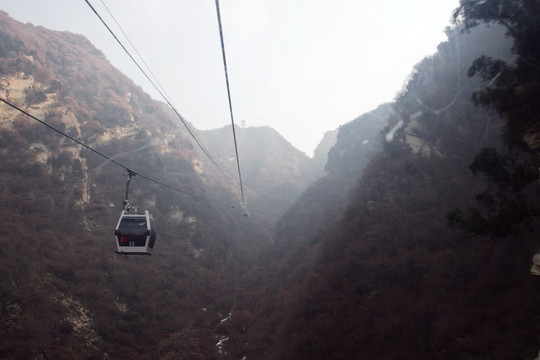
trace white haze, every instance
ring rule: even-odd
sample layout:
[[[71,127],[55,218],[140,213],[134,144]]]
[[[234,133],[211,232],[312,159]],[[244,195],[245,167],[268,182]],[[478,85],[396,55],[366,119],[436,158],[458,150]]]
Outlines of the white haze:
[[[444,29],[449,25],[452,11],[458,4],[458,0],[241,0],[221,0],[220,4],[235,120],[238,125],[245,121],[247,126],[272,126],[295,146],[310,156],[325,131],[332,130],[383,103],[392,100],[402,87],[413,66],[426,56],[435,52],[437,44],[445,40]],[[213,0],[91,0],[93,5],[125,45],[130,46],[104,7],[108,7],[182,114],[198,129],[212,129],[230,124],[215,5]],[[17,20],[57,30],[66,30],[85,35],[107,56],[110,61],[156,99],[162,100],[83,0],[0,0],[0,8]]]

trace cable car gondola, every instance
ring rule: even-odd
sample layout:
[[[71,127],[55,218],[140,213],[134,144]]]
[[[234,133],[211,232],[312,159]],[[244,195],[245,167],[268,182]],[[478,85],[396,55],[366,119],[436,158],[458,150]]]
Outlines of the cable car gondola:
[[[117,248],[116,252],[120,254],[144,254],[151,255],[156,239],[156,233],[153,218],[146,209],[145,214],[131,214],[124,209],[122,212],[115,231],[116,242]]]
[[[124,209],[121,214],[115,230],[115,237],[118,254],[142,254],[151,255],[156,239],[156,233],[153,218],[149,212],[145,210],[144,214],[130,213],[132,209],[128,201],[129,191],[129,185],[132,177],[136,175],[135,171],[128,170],[128,179],[126,185],[124,205]]]

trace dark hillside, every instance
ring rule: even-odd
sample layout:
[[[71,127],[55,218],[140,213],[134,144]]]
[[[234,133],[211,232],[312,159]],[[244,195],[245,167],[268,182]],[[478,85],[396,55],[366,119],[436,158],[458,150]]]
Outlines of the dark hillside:
[[[260,296],[267,295],[258,305],[259,323],[253,325],[246,337],[251,345],[247,352],[250,359],[487,359],[532,359],[538,354],[539,330],[533,319],[536,312],[536,300],[540,294],[537,279],[529,275],[530,261],[538,246],[537,236],[538,220],[531,219],[529,226],[498,240],[471,235],[458,228],[450,228],[445,214],[451,209],[472,207],[487,184],[485,177],[472,175],[469,166],[482,148],[491,147],[504,151],[505,147],[500,137],[501,123],[495,114],[478,108],[470,101],[472,93],[483,85],[481,79],[467,77],[468,66],[481,54],[511,60],[510,45],[499,26],[475,28],[471,33],[448,28],[448,41],[440,45],[437,53],[418,64],[401,94],[397,97],[388,121],[383,150],[372,157],[368,165],[337,156],[360,148],[361,140],[358,135],[347,140],[342,129],[336,145],[329,156],[329,176],[334,170],[347,179],[340,182],[348,184],[346,198],[326,194],[337,189],[331,186],[324,192],[311,190],[321,186],[321,179],[278,222],[272,282]],[[327,216],[326,207],[345,210]],[[516,153],[517,159],[525,162],[529,155]],[[534,190],[527,194],[537,200],[538,192]]]
[[[369,160],[381,147],[380,131],[384,128],[392,107],[387,104],[344,125],[340,129],[337,142],[328,153],[327,175],[313,183],[285,213],[280,219],[276,226],[273,251],[267,253],[254,269],[239,281],[237,292],[244,294],[237,297],[236,312],[245,315],[233,318],[230,345],[227,349],[233,356],[240,356],[247,352],[250,357],[259,358],[263,353],[265,358],[272,358],[275,351],[287,352],[282,336],[287,337],[290,335],[278,333],[291,314],[293,301],[297,295],[295,286],[309,271],[324,239],[332,230],[331,226],[343,216],[347,201],[349,189],[357,182]],[[244,343],[250,344],[247,348]]]

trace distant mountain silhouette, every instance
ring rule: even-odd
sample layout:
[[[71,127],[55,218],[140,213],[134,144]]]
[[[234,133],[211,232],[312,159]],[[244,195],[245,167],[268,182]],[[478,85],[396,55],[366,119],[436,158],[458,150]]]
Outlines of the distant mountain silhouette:
[[[282,249],[284,254],[290,252],[290,246],[300,239],[312,239],[322,236],[336,220],[342,217],[347,205],[350,188],[354,186],[362,175],[364,169],[375,154],[382,149],[382,131],[386,126],[392,112],[391,104],[386,104],[340,127],[337,137],[337,141],[328,153],[326,167],[327,174],[311,185],[295,204],[290,207],[277,224],[276,229],[276,246]]]
[[[328,153],[333,146],[335,145],[339,129],[334,129],[326,132],[323,136],[323,138],[314,150],[314,154],[312,159],[313,167],[318,175],[319,174],[319,178],[325,174],[325,168],[328,158]]]
[[[250,193],[249,206],[276,219],[293,203],[308,186],[324,173],[314,171],[312,160],[302,152],[295,148],[276,131],[269,127],[236,128],[238,147],[244,184]],[[220,162],[225,163],[235,181],[239,180],[236,171],[237,167],[231,127],[227,126],[220,129],[199,132],[204,142],[213,153],[218,155]]]

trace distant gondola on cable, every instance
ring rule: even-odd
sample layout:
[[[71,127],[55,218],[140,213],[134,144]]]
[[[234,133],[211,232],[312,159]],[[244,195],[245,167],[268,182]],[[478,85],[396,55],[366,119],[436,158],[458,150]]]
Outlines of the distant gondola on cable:
[[[151,255],[156,239],[156,233],[153,218],[146,209],[145,214],[131,214],[127,211],[123,209],[115,231],[116,242],[117,248],[116,252],[120,254],[146,254]]]
[[[124,203],[124,209],[121,214],[115,230],[115,236],[117,249],[115,250],[119,254],[138,254],[151,255],[156,239],[156,234],[154,222],[152,216],[146,209],[143,215],[135,212],[128,202],[129,188],[129,184],[132,176],[137,174],[129,170],[129,175],[126,186],[126,193]]]

